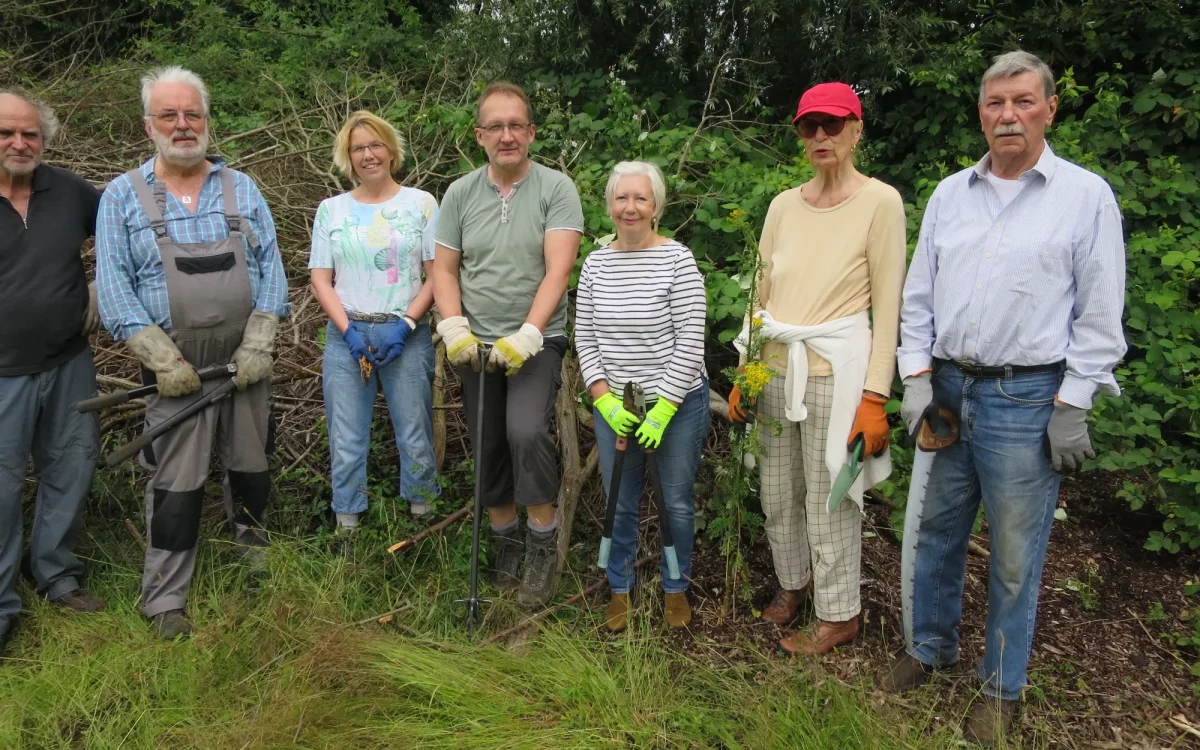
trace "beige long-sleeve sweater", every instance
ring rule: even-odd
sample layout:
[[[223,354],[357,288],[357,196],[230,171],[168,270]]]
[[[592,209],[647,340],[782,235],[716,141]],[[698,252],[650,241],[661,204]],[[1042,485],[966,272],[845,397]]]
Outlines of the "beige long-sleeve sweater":
[[[906,220],[901,195],[892,187],[872,177],[849,198],[833,208],[817,209],[805,202],[798,187],[779,194],[770,205],[760,241],[761,273],[758,306],[766,309],[779,322],[807,327],[870,310],[873,331],[872,352],[864,388],[887,395],[893,383],[901,301],[906,261]],[[763,347],[762,358],[777,372],[784,375],[787,365],[786,346],[770,341]],[[809,350],[809,375],[832,375],[830,363]]]

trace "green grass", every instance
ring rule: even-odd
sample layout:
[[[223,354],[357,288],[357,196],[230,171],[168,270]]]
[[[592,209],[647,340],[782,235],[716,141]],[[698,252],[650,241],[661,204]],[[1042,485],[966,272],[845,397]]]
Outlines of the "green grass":
[[[26,614],[0,674],[0,748],[263,748],[282,747],[383,748],[666,747],[933,748],[954,746],[953,734],[934,727],[934,710],[886,705],[864,685],[843,685],[824,674],[819,664],[764,655],[745,644],[708,648],[686,656],[673,648],[650,604],[643,604],[635,628],[617,639],[603,634],[597,608],[568,609],[518,648],[467,643],[450,603],[465,592],[468,525],[392,560],[383,551],[385,534],[366,529],[349,556],[334,552],[328,535],[278,540],[261,571],[250,570],[232,555],[212,522],[202,547],[189,609],[198,629],[190,641],[167,643],[153,637],[137,609],[142,557],[122,523],[111,516],[90,522],[84,553],[89,556],[88,586],[109,601],[109,611],[92,616],[65,612],[39,601],[23,586]],[[495,631],[522,616],[508,597],[488,610],[487,630]],[[390,623],[379,625],[371,617],[403,607]]]

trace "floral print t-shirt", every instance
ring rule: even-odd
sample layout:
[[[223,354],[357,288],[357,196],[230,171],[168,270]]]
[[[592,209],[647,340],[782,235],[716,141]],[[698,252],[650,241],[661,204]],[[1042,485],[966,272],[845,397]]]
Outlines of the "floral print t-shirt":
[[[391,199],[379,204],[362,204],[347,193],[324,200],[319,206],[314,223],[309,268],[331,268],[334,272],[334,288],[344,308],[349,312],[403,315],[422,285],[422,262],[434,259],[434,233],[438,212],[437,200],[429,193],[415,188],[403,187]]]

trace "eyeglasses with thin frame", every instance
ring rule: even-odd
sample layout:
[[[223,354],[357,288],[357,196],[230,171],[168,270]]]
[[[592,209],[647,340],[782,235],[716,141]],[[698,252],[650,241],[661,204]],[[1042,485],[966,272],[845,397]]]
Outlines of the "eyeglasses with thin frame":
[[[166,125],[172,125],[176,123],[181,115],[182,115],[186,123],[191,126],[198,125],[205,119],[205,115],[201,112],[193,110],[188,110],[180,112],[175,110],[163,110],[154,114],[153,118],[160,123]]]
[[[483,131],[488,135],[492,137],[499,136],[506,128],[515,136],[522,136],[527,133],[532,123],[528,122],[509,122],[507,123],[491,123],[487,125],[480,125],[476,128]]]
[[[828,137],[834,137],[840,134],[845,126],[847,118],[831,116],[820,118],[805,116],[796,123],[796,129],[801,138],[814,138],[819,126]]]
[[[368,150],[377,155],[381,153],[390,152],[385,143],[375,141],[368,144],[362,144],[354,146],[349,149],[351,155],[358,157],[363,155]]]

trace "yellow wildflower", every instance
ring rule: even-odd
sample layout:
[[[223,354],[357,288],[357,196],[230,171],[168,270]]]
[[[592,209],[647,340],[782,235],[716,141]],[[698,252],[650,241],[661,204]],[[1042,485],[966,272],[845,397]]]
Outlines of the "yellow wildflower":
[[[750,362],[745,367],[745,386],[741,389],[743,397],[752,399],[761,394],[775,373],[764,362]]]

